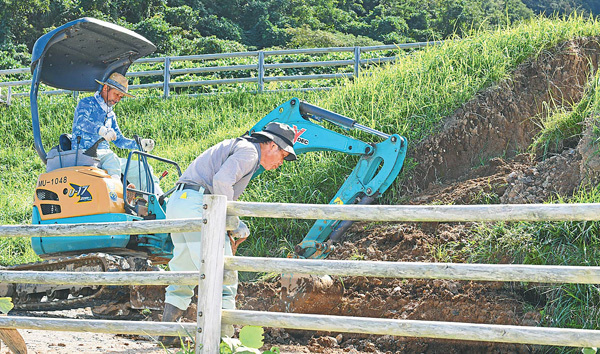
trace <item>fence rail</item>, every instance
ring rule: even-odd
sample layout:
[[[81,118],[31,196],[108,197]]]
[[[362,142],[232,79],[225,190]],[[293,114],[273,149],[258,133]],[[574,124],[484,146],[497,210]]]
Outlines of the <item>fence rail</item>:
[[[600,284],[600,267],[468,264],[283,259],[244,257],[225,257],[221,254],[208,251],[223,248],[226,215],[290,218],[355,220],[360,221],[542,221],[579,221],[600,220],[600,204],[487,205],[467,206],[369,206],[305,205],[295,204],[226,202],[223,196],[207,195],[204,200],[207,206],[204,218],[116,223],[111,225],[111,231],[119,233],[127,232],[139,233],[155,230],[162,224],[161,232],[181,231],[183,226],[191,228],[200,227],[202,234],[202,267],[199,272],[124,272],[116,273],[74,272],[24,272],[0,270],[0,282],[59,284],[121,285],[142,284],[199,284],[198,318],[196,324],[158,323],[126,321],[64,320],[6,316],[0,318],[0,328],[47,329],[69,331],[161,335],[187,335],[195,332],[198,353],[218,353],[221,323],[300,329],[462,340],[583,347],[600,347],[600,331],[594,330],[531,327],[445,322],[263,312],[236,310],[221,310],[221,291],[225,270],[264,272],[297,273],[404,278],[470,280],[483,281],[513,281],[554,283]],[[77,231],[68,231],[61,225],[16,225],[0,226],[0,237],[25,236],[63,236],[63,232],[84,235],[101,234],[97,224],[67,225]]]
[[[600,203],[578,204],[538,204],[474,205],[419,205],[415,206],[407,205],[320,205],[314,204],[274,203],[229,202],[227,211],[228,215],[242,216],[305,219],[353,220],[368,221],[438,222],[501,221],[600,221]]]
[[[366,65],[379,64],[391,62],[398,60],[398,56],[372,58],[361,58],[361,53],[376,52],[422,48],[429,46],[439,45],[442,41],[434,42],[426,42],[360,47],[340,47],[242,52],[151,58],[144,58],[137,60],[134,64],[154,63],[163,65],[163,70],[153,70],[128,72],[126,76],[135,78],[142,77],[162,76],[162,81],[158,80],[152,83],[130,85],[130,89],[134,90],[143,89],[162,89],[164,98],[168,98],[174,88],[214,85],[223,85],[249,83],[256,83],[256,91],[260,92],[264,91],[264,83],[275,82],[306,80],[325,80],[349,77],[359,78],[361,67]],[[269,57],[304,54],[313,55],[344,52],[353,53],[353,59],[283,63],[265,63],[265,59]],[[290,69],[324,67],[345,67],[349,67],[348,72],[343,73],[304,75],[270,75],[275,69]],[[175,62],[204,62],[222,59],[241,59],[244,58],[256,58],[256,63],[250,64],[207,66],[201,66],[193,68],[173,69],[170,65]],[[180,81],[176,82],[172,81],[173,76],[189,74],[217,73],[227,71],[249,71],[247,77]],[[28,96],[28,92],[22,92],[12,93],[11,88],[31,85],[31,80],[24,80],[0,82],[0,89],[7,88],[6,102],[10,103],[11,97]],[[16,69],[0,70],[0,76],[31,74],[29,67]],[[72,93],[67,90],[46,90],[39,93],[50,94],[57,94]]]
[[[495,342],[580,347],[596,347],[600,341],[600,330],[587,330],[497,325],[450,322],[386,319],[357,317],[265,312],[238,310],[223,310],[223,322],[258,326],[334,332],[342,332],[413,337]]]

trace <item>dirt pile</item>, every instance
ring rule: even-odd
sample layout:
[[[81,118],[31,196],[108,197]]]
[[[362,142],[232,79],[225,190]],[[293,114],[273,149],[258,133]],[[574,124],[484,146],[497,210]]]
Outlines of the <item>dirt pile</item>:
[[[584,137],[579,143],[541,162],[529,155],[518,153],[526,150],[539,130],[536,119],[547,113],[552,104],[569,106],[581,99],[589,77],[598,67],[600,48],[597,38],[584,38],[563,43],[554,50],[542,53],[536,60],[522,64],[510,79],[477,95],[447,119],[439,133],[409,149],[409,154],[418,164],[413,177],[400,187],[410,204],[539,203],[557,195],[570,196],[581,184],[599,180],[600,166],[593,117],[589,120]],[[383,318],[536,326],[542,320],[539,311],[529,311],[543,306],[518,284],[506,283],[408,279],[383,279],[360,277],[333,279],[344,291],[340,302],[310,309],[312,313]],[[357,259],[387,261],[436,261],[431,249],[451,242],[466,242],[470,236],[470,224],[406,223],[371,224],[362,223],[354,225],[329,259]],[[312,352],[321,353],[423,352],[432,353],[520,353],[543,352],[549,349],[539,346],[517,345],[398,337],[267,329],[266,338],[269,348],[275,344],[288,353]],[[241,283],[238,297],[239,309],[271,311],[282,311],[286,307],[280,301],[281,283],[275,282]]]

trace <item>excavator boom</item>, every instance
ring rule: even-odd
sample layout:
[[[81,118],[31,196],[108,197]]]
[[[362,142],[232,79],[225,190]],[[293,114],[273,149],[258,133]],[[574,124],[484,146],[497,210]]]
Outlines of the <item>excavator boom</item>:
[[[314,151],[333,151],[360,156],[356,166],[330,202],[330,204],[369,204],[386,191],[400,172],[406,155],[407,143],[405,138],[397,134],[389,135],[371,128],[358,124],[355,120],[294,98],[279,106],[252,127],[249,133],[261,130],[267,124],[274,121],[287,124],[295,130],[294,149],[298,155]],[[304,258],[325,258],[333,249],[333,243],[338,241],[353,221],[317,220],[301,243],[295,247],[295,257]],[[370,144],[326,128],[319,124],[324,121],[332,123],[346,130],[356,129],[386,139],[376,144]]]

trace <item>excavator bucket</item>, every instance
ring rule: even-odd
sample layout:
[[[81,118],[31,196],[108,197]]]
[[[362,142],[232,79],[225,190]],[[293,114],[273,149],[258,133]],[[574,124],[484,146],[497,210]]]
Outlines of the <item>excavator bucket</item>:
[[[279,280],[281,290],[280,295],[281,305],[280,311],[313,314],[327,313],[332,309],[340,304],[344,291],[342,284],[339,280],[333,280],[329,275],[318,276],[307,274],[282,274]]]

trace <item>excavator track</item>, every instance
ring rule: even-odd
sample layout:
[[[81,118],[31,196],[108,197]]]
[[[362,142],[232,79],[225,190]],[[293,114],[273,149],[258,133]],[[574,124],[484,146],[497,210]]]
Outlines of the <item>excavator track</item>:
[[[36,284],[1,284],[0,289],[0,297],[5,296],[12,297],[16,310],[43,311],[51,311],[87,307],[101,306],[109,303],[129,301],[129,286],[100,286],[70,285]],[[45,271],[94,272],[109,272],[131,270],[131,266],[126,257],[97,253],[93,253],[71,257],[65,257],[34,263],[12,266],[3,269],[10,270]]]

